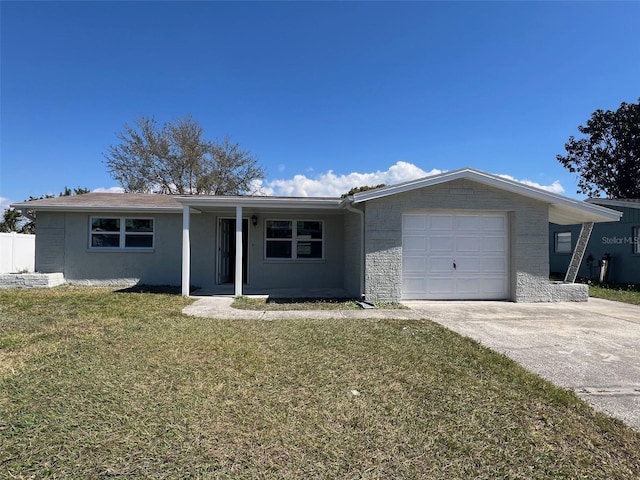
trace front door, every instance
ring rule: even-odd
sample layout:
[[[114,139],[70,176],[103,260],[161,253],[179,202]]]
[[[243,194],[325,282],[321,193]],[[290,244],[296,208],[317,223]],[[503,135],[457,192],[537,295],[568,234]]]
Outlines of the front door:
[[[233,283],[235,280],[236,235],[236,219],[223,218],[219,219],[218,260],[218,284]],[[244,218],[242,222],[243,274],[243,283],[247,284],[248,248],[247,250],[248,240],[248,220]]]

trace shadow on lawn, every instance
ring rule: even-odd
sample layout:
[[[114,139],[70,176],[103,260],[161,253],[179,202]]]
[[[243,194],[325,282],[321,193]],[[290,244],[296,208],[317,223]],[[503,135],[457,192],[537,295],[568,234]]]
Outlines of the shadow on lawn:
[[[141,293],[160,294],[177,295],[181,295],[181,287],[172,285],[150,285],[141,284],[115,290],[116,293]],[[199,287],[191,287],[190,292],[196,291]]]
[[[271,304],[280,304],[284,305],[289,304],[305,303],[312,304],[339,304],[356,301],[352,298],[348,297],[273,297],[269,296],[264,303]]]

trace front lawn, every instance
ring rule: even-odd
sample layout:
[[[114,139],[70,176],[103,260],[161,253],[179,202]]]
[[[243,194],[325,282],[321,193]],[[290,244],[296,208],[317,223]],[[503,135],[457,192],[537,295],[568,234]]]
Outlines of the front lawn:
[[[632,304],[640,305],[640,285],[589,285],[589,294],[591,297],[600,298]]]
[[[226,321],[187,317],[179,312],[189,302],[177,295],[142,293],[117,293],[112,290],[62,287],[50,290],[0,291],[0,470],[2,478],[204,478],[237,479],[362,478],[523,479],[635,479],[640,477],[640,433],[594,411],[572,393],[550,385],[504,357],[435,324],[423,321],[331,320]]]
[[[359,310],[360,308],[357,301],[352,299],[338,298],[272,298],[240,296],[233,299],[232,307],[245,310],[264,311],[317,310]],[[375,308],[384,309],[407,309],[407,307],[397,302],[375,302]]]

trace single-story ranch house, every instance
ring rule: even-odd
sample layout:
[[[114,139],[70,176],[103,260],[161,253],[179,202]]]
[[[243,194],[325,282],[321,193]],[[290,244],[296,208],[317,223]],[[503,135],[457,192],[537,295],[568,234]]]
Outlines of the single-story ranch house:
[[[539,302],[588,299],[585,285],[549,282],[549,222],[562,225],[581,223],[618,221],[620,213],[601,206],[582,202],[472,169],[461,169],[396,185],[366,191],[344,198],[173,195],[92,193],[13,204],[16,209],[36,211],[36,272],[62,272],[68,283],[181,285],[183,294],[188,296],[192,285],[217,293],[258,293],[291,288],[309,292],[321,289],[334,289],[368,301],[396,301],[406,299],[501,299],[519,302]]]
[[[579,277],[592,280],[605,282],[623,284],[640,284],[640,199],[612,199],[590,198],[586,202],[619,211],[622,215],[620,222],[608,222],[594,225],[591,236],[578,272]],[[572,255],[575,250],[581,227],[577,225],[560,225],[550,224],[550,269],[553,274],[561,274],[567,270]],[[602,270],[603,260],[606,260],[606,268]]]

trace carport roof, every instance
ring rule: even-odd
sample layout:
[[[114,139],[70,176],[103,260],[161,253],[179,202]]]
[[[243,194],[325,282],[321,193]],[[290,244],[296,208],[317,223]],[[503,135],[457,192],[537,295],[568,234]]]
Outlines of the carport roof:
[[[236,196],[180,195],[154,194],[119,193],[86,193],[86,194],[40,199],[11,204],[11,207],[21,210],[46,211],[93,212],[182,212],[184,205],[199,210],[222,208],[230,208],[238,206],[256,208],[283,209],[311,209],[338,210],[341,206],[341,198],[313,197]]]
[[[541,201],[549,205],[549,221],[555,223],[564,225],[589,222],[603,222],[618,221],[622,213],[597,205],[591,204],[573,199],[505,178],[469,168],[465,168],[398,184],[354,194],[351,198],[352,203],[360,203],[387,196],[427,187],[438,185],[456,180],[463,179],[482,184]]]

